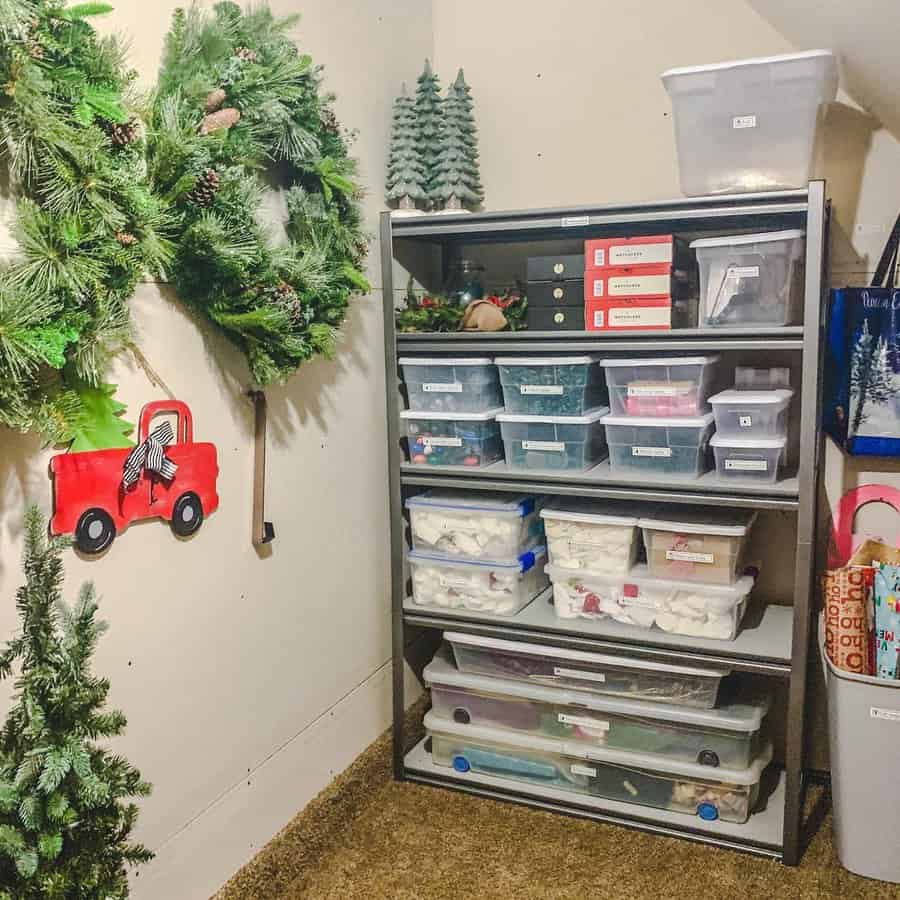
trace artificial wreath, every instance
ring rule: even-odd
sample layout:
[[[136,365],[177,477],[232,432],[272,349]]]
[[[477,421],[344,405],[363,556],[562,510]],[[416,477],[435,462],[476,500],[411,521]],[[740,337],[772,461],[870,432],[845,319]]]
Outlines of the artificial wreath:
[[[361,271],[368,251],[360,213],[355,161],[348,154],[349,136],[340,128],[333,110],[333,97],[322,90],[321,68],[297,50],[287,33],[298,17],[275,18],[265,5],[245,12],[234,2],[220,2],[207,12],[195,7],[176,11],[167,40],[150,129],[148,162],[152,188],[170,204],[176,220],[176,252],[168,272],[182,299],[216,326],[245,353],[254,379],[262,386],[289,378],[301,363],[319,354],[331,357],[352,294],[370,289]],[[286,187],[286,242],[276,243],[258,218],[262,195],[272,181]]]

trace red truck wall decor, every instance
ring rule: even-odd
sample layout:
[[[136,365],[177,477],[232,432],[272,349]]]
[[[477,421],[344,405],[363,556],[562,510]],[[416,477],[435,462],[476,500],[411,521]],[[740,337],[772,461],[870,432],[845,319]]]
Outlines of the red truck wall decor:
[[[169,522],[176,535],[183,537],[196,533],[206,516],[215,511],[219,503],[216,487],[218,473],[217,452],[214,443],[194,443],[192,415],[187,405],[179,400],[150,402],[142,408],[139,421],[138,443],[135,448],[99,450],[56,455],[51,460],[50,467],[54,480],[54,513],[50,525],[53,534],[73,534],[76,546],[85,554],[99,554],[133,521],[159,517]],[[152,419],[161,414],[173,414],[178,418],[174,434],[167,422],[151,432]]]

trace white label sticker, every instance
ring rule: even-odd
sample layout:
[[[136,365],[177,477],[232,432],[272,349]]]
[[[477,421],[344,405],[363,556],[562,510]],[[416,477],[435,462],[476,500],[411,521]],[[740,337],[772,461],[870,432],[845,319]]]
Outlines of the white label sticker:
[[[748,415],[740,415],[739,418],[739,427],[743,428],[747,428],[752,427],[752,416]]]
[[[668,447],[646,447],[632,446],[632,457],[647,457],[670,458],[672,455],[672,449]]]
[[[655,243],[653,244],[639,244],[616,246],[610,248],[609,258],[611,266],[618,265],[638,264],[667,263],[672,261],[672,243]]]
[[[715,561],[715,554],[695,552],[674,550],[667,550],[665,555],[667,560],[672,561],[679,561],[703,564],[713,564]]]
[[[659,307],[626,307],[609,309],[609,328],[626,327],[671,327],[671,307],[667,305]]]
[[[463,443],[461,437],[422,437],[423,446],[440,447],[461,447]]]
[[[725,469],[736,471],[757,471],[764,472],[768,470],[768,460],[755,460],[725,459]]]
[[[596,310],[594,313],[594,327],[600,329],[604,327],[604,310]]]
[[[561,222],[561,227],[582,227],[590,225],[590,220],[588,215],[580,215],[578,216],[570,216],[562,217]]]
[[[900,709],[892,709],[886,708],[870,707],[870,717],[874,719],[880,719],[900,723]]]
[[[592,777],[596,777],[597,773],[596,769],[592,767],[580,764],[572,764],[570,767],[570,772],[574,775],[578,775]]]
[[[563,713],[558,713],[558,723],[579,727],[590,728],[607,731],[610,729],[610,723],[607,721],[581,716],[576,716]]]
[[[520,395],[551,395],[558,396],[564,394],[564,387],[561,385],[528,385],[524,384],[520,386]]]
[[[688,393],[690,389],[680,388],[674,385],[628,385],[627,390],[627,396],[632,397],[673,397]]]
[[[438,573],[439,582],[442,587],[465,588],[469,586],[468,581],[462,577],[447,575],[442,573]]]
[[[593,284],[593,297],[598,298],[602,298],[604,295],[604,279],[594,279]]]
[[[757,119],[756,115],[746,115],[742,116],[735,116],[732,120],[732,125],[733,129],[740,129],[753,128],[757,127]]]
[[[609,296],[669,295],[671,291],[671,280],[669,275],[646,275],[642,276],[629,276],[613,277],[608,279],[608,290]]]
[[[463,389],[463,385],[460,383],[423,383],[422,388],[423,392],[452,393],[461,393]]]
[[[604,673],[577,670],[561,667],[554,666],[553,673],[555,676],[573,678],[601,683],[606,682],[606,677]]]
[[[742,267],[738,266],[730,266],[727,271],[727,276],[733,278],[758,278],[760,274],[760,266],[746,266]]]
[[[623,594],[619,599],[619,606],[624,607],[634,607],[650,609],[654,609],[658,608],[657,600],[641,596],[640,592],[636,592],[631,595]]]
[[[605,267],[605,248],[599,248],[594,250],[594,259],[593,263],[594,267]]]
[[[524,450],[546,451],[557,452],[564,452],[566,448],[565,442],[543,441],[538,441],[522,440],[522,446]]]

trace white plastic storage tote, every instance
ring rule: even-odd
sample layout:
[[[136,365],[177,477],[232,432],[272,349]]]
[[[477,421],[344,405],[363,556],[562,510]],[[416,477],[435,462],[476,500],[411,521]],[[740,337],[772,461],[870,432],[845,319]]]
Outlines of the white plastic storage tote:
[[[787,439],[783,437],[725,437],[717,434],[711,439],[718,475],[726,479],[773,483],[777,480],[784,458]]]
[[[835,100],[838,80],[836,60],[829,50],[814,50],[806,52],[671,69],[661,76],[672,103],[682,191],[689,196],[805,187],[810,179],[817,126],[823,105]]]
[[[598,357],[590,355],[578,356],[536,357],[498,357],[494,361],[499,371],[506,411],[510,413],[547,416],[581,416],[596,408],[606,405],[606,391],[603,376],[597,364]]]
[[[715,369],[719,355],[682,357],[602,359],[601,364],[604,370],[609,393],[610,413],[615,416],[660,417],[698,417],[709,412],[708,398]]]
[[[475,675],[459,671],[453,663],[447,647],[443,647],[424,671],[424,680],[430,687],[433,713],[458,724],[502,728],[601,747],[645,753],[716,767],[747,767],[760,748],[760,736],[763,720],[769,709],[769,697],[747,696],[709,710],[598,695],[518,681]]]
[[[700,668],[652,662],[634,658],[593,653],[549,646],[445,631],[444,637],[451,645],[458,668],[462,671],[494,677],[511,678],[583,691],[703,708],[715,707],[720,682],[731,670]]]
[[[417,411],[472,412],[484,412],[504,405],[497,370],[490,358],[403,357],[398,360],[406,387],[409,409]]]
[[[787,435],[788,412],[793,393],[790,389],[765,390],[761,391],[732,389],[721,392],[710,398],[716,425],[716,437],[727,438],[768,438],[783,437]]]
[[[611,470],[615,474],[628,477],[639,477],[643,475],[697,478],[708,470],[708,443],[713,430],[713,413],[696,418],[655,418],[631,416],[605,416],[602,421],[606,428]]]
[[[578,416],[554,416],[499,413],[496,420],[500,423],[506,461],[509,467],[526,469],[582,471],[590,468],[605,458],[607,449],[606,435],[602,421],[609,408],[602,407]]]
[[[458,465],[473,468],[488,466],[503,458],[503,445],[499,426],[496,420],[496,414],[503,410],[499,407],[482,413],[401,411],[400,415],[406,426],[409,449],[410,462],[417,465]]]
[[[569,791],[574,793],[684,813],[708,821],[746,822],[757,801],[762,773],[772,758],[772,747],[769,743],[746,769],[712,768],[695,763],[672,760],[649,754],[608,749],[485,726],[462,725],[429,712],[423,721],[431,742],[432,759],[436,765],[450,767],[462,774],[472,772]]]

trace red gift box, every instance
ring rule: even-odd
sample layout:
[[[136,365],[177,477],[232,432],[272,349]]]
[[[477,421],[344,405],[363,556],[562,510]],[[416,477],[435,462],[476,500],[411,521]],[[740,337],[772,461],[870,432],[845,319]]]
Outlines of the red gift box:
[[[616,297],[609,299],[586,299],[585,312],[585,329],[591,331],[671,330],[671,300],[666,297]]]
[[[669,264],[609,268],[585,273],[584,289],[586,302],[593,300],[623,298],[663,298],[668,299],[679,292],[686,283],[686,279]]]
[[[643,265],[671,264],[675,262],[676,245],[674,236],[669,234],[637,237],[618,237],[589,240],[585,242],[585,270],[594,270],[612,267]]]

